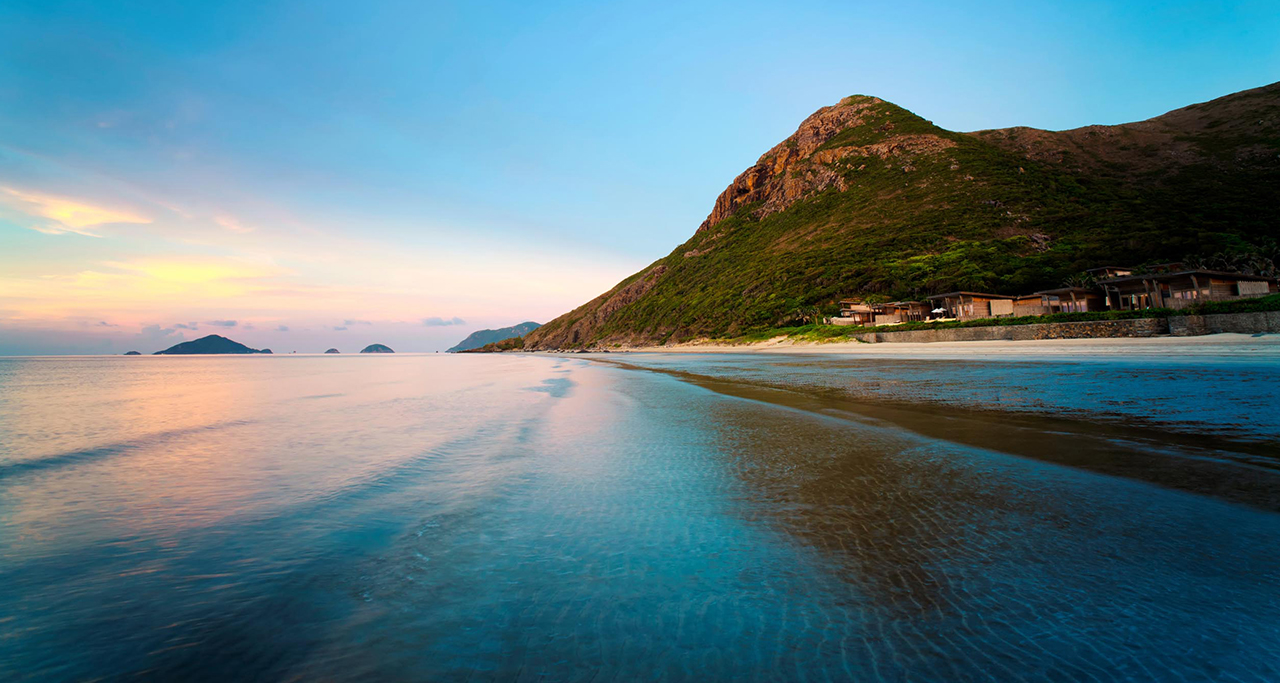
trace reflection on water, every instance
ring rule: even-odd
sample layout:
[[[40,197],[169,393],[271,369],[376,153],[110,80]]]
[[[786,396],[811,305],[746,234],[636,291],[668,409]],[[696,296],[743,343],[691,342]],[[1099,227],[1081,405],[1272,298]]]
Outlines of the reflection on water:
[[[1164,359],[970,362],[953,359],[921,360],[800,355],[782,356],[635,354],[596,362],[661,372],[724,394],[850,419],[891,424],[933,438],[1145,481],[1280,512],[1280,416],[1271,387],[1280,386],[1280,359],[1239,358],[1228,352],[1216,357],[1202,352],[1190,361]]]
[[[1263,505],[1044,461],[924,428],[937,420],[865,410],[905,407],[861,404],[787,384],[802,373],[747,361],[644,360],[655,367],[680,362],[683,377],[542,356],[400,356],[373,357],[0,359],[0,680],[537,680],[649,679],[704,680],[1276,680],[1280,673],[1280,517]],[[1173,471],[1196,432],[1186,420],[1174,440],[1132,439],[1122,448]],[[1077,429],[1064,436],[1078,450],[1104,448],[1110,437]],[[1254,424],[1251,457],[1260,458],[1276,432]],[[1258,468],[1252,491],[1275,494],[1274,469]],[[693,371],[697,362],[728,364],[735,374]],[[1175,372],[1164,390],[1172,396],[1188,388]],[[1018,433],[1052,438],[1025,420]],[[1253,465],[1227,458],[1219,466],[1237,471]]]

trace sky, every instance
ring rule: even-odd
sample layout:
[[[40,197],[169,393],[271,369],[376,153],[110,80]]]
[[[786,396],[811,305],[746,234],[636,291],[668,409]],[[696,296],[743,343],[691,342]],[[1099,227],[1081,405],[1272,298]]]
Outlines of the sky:
[[[442,351],[477,329],[548,320],[594,297],[688,239],[729,182],[818,108],[850,94],[879,95],[954,131],[1024,125],[1053,129],[1141,120],[1181,106],[1280,80],[1280,15],[1273,0],[1237,2],[671,2],[301,2],[75,2],[7,0],[0,5],[0,355],[145,352],[214,333],[278,352],[354,351],[376,341],[402,351]]]

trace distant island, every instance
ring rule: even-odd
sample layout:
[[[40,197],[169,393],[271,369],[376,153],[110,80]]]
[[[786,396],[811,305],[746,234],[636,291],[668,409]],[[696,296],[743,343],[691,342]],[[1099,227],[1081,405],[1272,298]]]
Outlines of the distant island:
[[[372,344],[359,351],[363,354],[370,353],[394,353],[393,349],[383,344]]]
[[[535,322],[527,321],[514,326],[496,329],[484,329],[472,333],[462,341],[453,347],[446,350],[451,353],[477,349],[486,345],[516,337],[523,337],[534,330],[538,329],[541,325]]]
[[[142,355],[141,353],[135,350],[127,352],[123,355],[129,356],[133,356]]]
[[[334,348],[329,348],[323,353],[328,354],[339,354],[340,352],[338,349]]]
[[[271,354],[271,349],[254,349],[219,335],[210,335],[199,339],[180,343],[162,351],[157,351],[152,355],[183,355],[206,354]]]

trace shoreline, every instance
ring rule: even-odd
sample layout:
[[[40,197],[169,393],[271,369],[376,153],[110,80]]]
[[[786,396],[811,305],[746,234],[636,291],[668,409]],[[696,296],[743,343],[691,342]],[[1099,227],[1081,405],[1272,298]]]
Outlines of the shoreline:
[[[728,344],[708,342],[696,342],[667,346],[656,346],[610,349],[611,353],[788,354],[832,354],[848,356],[908,358],[1015,359],[1040,357],[1089,359],[1093,358],[1144,357],[1172,359],[1230,355],[1243,359],[1280,360],[1280,334],[1257,336],[1235,332],[1188,337],[1094,338],[1070,339],[918,342],[875,343],[853,342],[797,342],[783,337],[747,344]]]

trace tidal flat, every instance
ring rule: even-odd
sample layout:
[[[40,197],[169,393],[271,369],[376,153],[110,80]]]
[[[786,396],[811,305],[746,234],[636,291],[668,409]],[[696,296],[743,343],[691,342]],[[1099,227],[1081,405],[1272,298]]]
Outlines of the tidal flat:
[[[1131,353],[1103,359],[1024,358],[1014,361],[743,354],[281,356],[0,359],[0,680],[453,680],[1268,681],[1280,678],[1280,412],[1274,403],[1280,363],[1269,357],[1205,353],[1189,361]]]

